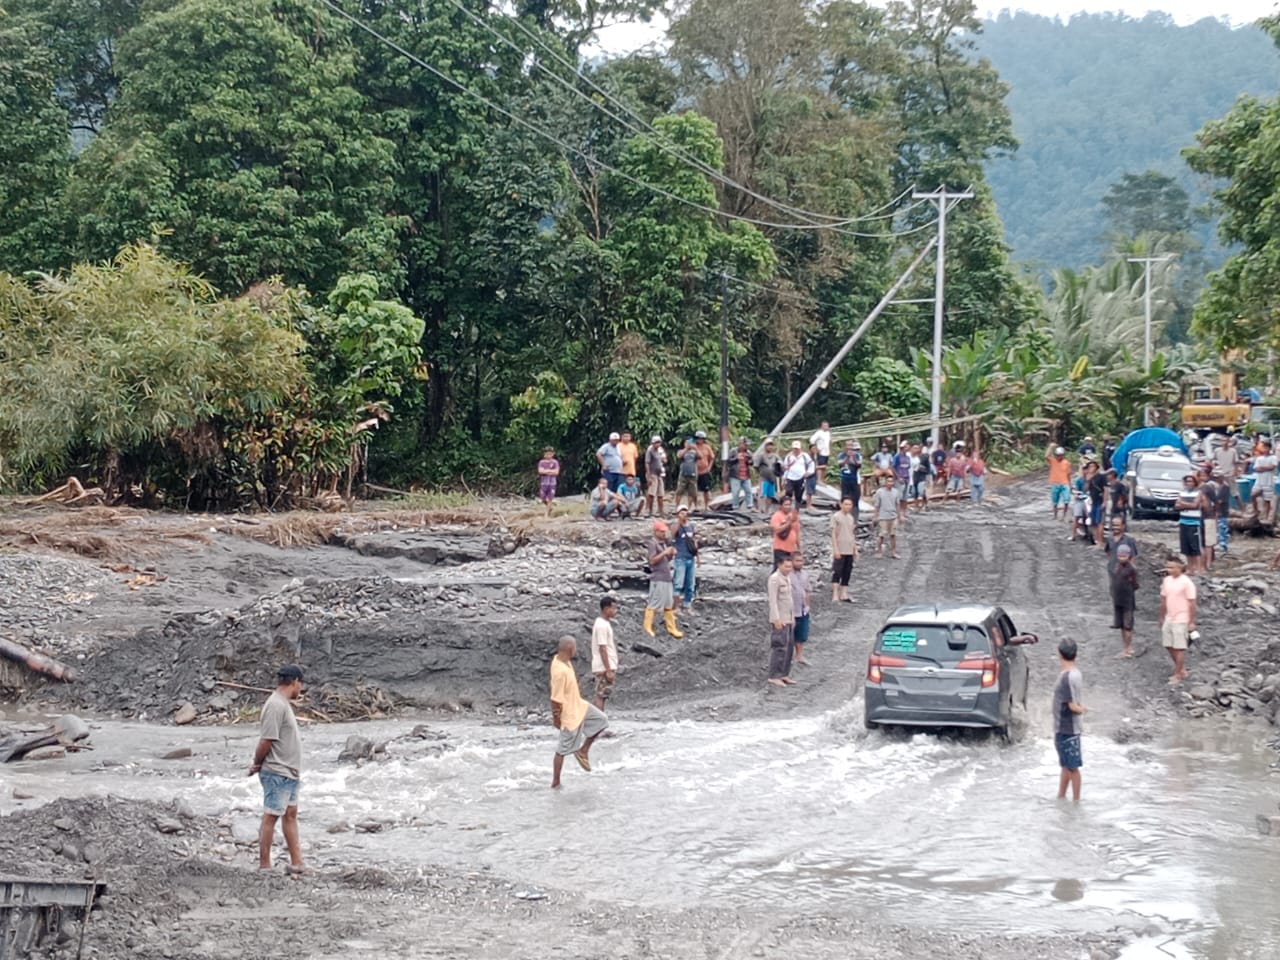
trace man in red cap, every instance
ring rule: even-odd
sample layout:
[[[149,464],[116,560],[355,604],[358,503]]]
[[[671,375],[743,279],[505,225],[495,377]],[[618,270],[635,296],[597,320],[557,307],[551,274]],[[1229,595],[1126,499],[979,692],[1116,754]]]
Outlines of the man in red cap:
[[[644,616],[644,630],[648,636],[655,637],[654,622],[658,610],[663,611],[664,622],[669,635],[678,640],[684,636],[675,623],[672,563],[676,550],[668,541],[669,527],[663,520],[653,522],[653,539],[649,542],[646,552],[647,563],[650,571],[649,591]]]

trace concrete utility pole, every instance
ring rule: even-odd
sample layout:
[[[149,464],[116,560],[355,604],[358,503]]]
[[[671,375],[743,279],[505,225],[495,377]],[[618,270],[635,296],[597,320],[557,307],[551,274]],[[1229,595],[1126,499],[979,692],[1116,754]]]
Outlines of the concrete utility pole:
[[[940,437],[941,364],[944,314],[946,216],[949,209],[961,200],[971,199],[975,196],[971,190],[952,192],[943,185],[940,189],[930,192],[914,191],[912,197],[916,200],[927,200],[936,204],[938,209],[938,232],[937,236],[935,282],[931,406],[931,441],[936,450]]]
[[[1127,258],[1127,262],[1144,264],[1144,375],[1149,374],[1152,360],[1152,305],[1151,268],[1152,264],[1165,262],[1174,258],[1171,254],[1160,256],[1134,257]],[[1151,409],[1147,405],[1144,409],[1144,426],[1151,426]]]
[[[775,437],[783,432],[797,414],[807,403],[817,391],[821,385],[835,370],[870,326],[890,303],[894,302],[894,297],[937,242],[934,237],[918,254],[860,325],[850,336],[842,347],[817,376],[802,395],[790,408],[769,434]]]

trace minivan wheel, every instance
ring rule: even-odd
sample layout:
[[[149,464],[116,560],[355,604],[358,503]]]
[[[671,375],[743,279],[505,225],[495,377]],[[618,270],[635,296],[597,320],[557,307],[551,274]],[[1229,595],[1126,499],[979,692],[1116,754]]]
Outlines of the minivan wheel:
[[[868,733],[875,732],[881,729],[882,725],[874,721],[868,719],[864,719],[864,726]]]
[[[1025,703],[1014,703],[1011,697],[1009,708],[1007,725],[999,730],[1006,743],[1013,744],[1020,742],[1026,732],[1028,725],[1028,714]]]

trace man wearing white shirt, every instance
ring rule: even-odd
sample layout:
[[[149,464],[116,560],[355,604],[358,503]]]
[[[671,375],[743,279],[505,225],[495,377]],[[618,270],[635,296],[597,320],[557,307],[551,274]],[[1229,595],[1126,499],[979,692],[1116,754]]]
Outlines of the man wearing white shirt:
[[[816,447],[816,467],[818,483],[825,483],[825,472],[830,460],[831,442],[831,435],[829,421],[823,420],[820,425],[819,429],[812,434],[809,440],[809,444]]]
[[[792,443],[790,452],[783,462],[784,478],[786,485],[786,496],[794,499],[797,511],[802,508],[805,501],[806,479],[815,469],[813,458],[803,451],[801,441],[797,440]]]
[[[596,618],[592,630],[591,646],[592,654],[592,670],[595,682],[595,704],[598,709],[603,710],[607,698],[612,694],[618,666],[617,650],[611,621],[615,618],[617,611],[617,600],[611,596],[606,596],[600,599],[600,615]]]
[[[1280,461],[1274,454],[1271,442],[1263,439],[1260,443],[1262,453],[1254,458],[1253,471],[1256,477],[1253,496],[1259,507],[1259,522],[1264,525],[1271,525],[1274,519],[1276,504],[1275,482]]]

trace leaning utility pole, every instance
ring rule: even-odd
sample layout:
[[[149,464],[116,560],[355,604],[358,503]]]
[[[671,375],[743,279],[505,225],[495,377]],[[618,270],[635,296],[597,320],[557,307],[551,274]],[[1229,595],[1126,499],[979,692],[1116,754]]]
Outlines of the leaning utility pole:
[[[1127,262],[1144,264],[1144,376],[1149,375],[1152,359],[1152,312],[1151,268],[1152,264],[1165,262],[1174,258],[1171,254],[1160,256],[1132,257],[1127,258]],[[1151,411],[1149,405],[1144,407],[1143,426],[1151,426]]]
[[[936,450],[940,437],[941,366],[944,312],[946,218],[950,207],[962,200],[974,198],[972,190],[951,192],[943,185],[940,189],[930,192],[913,191],[912,197],[916,200],[927,200],[936,204],[938,209],[938,228],[936,254],[931,405],[931,441]]]
[[[772,430],[770,435],[776,437],[783,432],[792,420],[814,395],[823,383],[835,370],[870,326],[894,299],[897,293],[924,259],[928,252],[938,242],[936,238],[929,241],[913,260],[835,355],[815,378],[798,400],[794,403]]]

